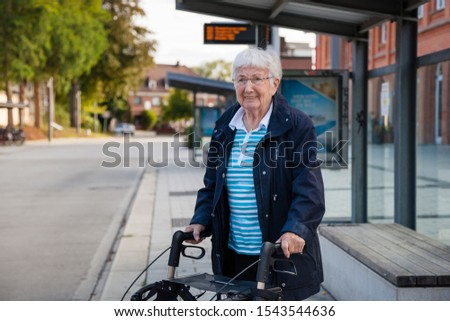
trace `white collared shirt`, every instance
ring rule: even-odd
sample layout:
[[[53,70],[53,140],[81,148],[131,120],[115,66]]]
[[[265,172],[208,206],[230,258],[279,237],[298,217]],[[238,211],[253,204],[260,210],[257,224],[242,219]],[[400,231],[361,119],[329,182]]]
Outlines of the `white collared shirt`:
[[[248,142],[250,137],[253,132],[257,132],[261,129],[265,129],[266,132],[267,130],[273,109],[273,103],[271,103],[269,109],[263,118],[260,122],[257,128],[251,129],[251,131],[247,131],[243,119],[245,112],[244,108],[240,107],[230,122],[229,127],[233,130],[241,130],[245,131],[246,135],[241,144],[245,146]],[[244,153],[241,153],[238,160],[238,164],[242,164],[242,162],[248,158]]]
[[[247,132],[248,133],[244,123],[243,118],[245,111],[243,107],[242,108],[241,106],[232,119],[229,124],[229,127],[233,130],[237,129],[241,129]],[[260,126],[265,126],[266,130],[267,130],[272,112],[273,110],[273,104],[272,102],[269,108],[269,109],[259,124],[260,125],[256,128],[251,131],[258,130],[262,127]]]

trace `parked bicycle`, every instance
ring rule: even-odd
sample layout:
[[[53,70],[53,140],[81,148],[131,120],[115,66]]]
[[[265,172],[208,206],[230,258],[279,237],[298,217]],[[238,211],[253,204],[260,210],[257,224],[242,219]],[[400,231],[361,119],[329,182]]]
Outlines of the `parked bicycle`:
[[[5,145],[11,145],[13,144],[18,145],[22,145],[25,141],[26,137],[24,132],[22,129],[18,128],[11,128],[5,127],[7,128],[0,128],[0,144]]]

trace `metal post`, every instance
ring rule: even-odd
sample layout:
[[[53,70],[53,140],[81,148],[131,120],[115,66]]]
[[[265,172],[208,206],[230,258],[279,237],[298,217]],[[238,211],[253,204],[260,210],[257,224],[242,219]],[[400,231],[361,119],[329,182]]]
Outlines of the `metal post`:
[[[341,58],[340,44],[341,38],[337,36],[331,36],[331,69],[339,69],[341,68],[340,64]]]
[[[54,117],[53,115],[54,113],[54,98],[53,81],[53,77],[51,77],[48,81],[47,83],[48,93],[48,141],[51,142],[53,137],[53,129],[52,125]]]
[[[395,222],[412,229],[416,229],[416,87],[417,67],[416,63],[417,49],[417,21],[412,19],[400,19],[397,21],[396,48],[396,76],[395,80],[394,135],[394,158],[395,162],[394,167],[395,172],[394,177],[394,193],[395,197],[394,201],[395,211],[394,216]],[[413,10],[410,17],[416,17],[416,10]]]
[[[193,119],[192,132],[190,133],[191,137],[187,139],[191,139],[192,143],[192,149],[189,149],[189,153],[192,153],[191,159],[193,163],[196,161],[196,139],[200,136],[200,132],[197,131],[197,127],[200,123],[200,119],[196,119],[196,109],[197,103],[196,105],[197,97],[197,91],[193,90]]]
[[[262,48],[262,49],[266,49],[268,44],[268,36],[269,32],[268,28],[270,28],[270,27],[263,25],[256,25],[256,46]]]
[[[271,46],[274,51],[279,55],[280,55],[280,42],[279,31],[278,27],[274,26],[272,26],[271,29]]]
[[[355,223],[365,223],[368,221],[367,208],[367,101],[368,79],[368,42],[363,39],[353,40],[352,46],[353,50],[352,57],[352,70],[353,74],[352,85],[352,105],[351,148],[352,186],[352,221]],[[367,32],[363,35],[367,39]]]

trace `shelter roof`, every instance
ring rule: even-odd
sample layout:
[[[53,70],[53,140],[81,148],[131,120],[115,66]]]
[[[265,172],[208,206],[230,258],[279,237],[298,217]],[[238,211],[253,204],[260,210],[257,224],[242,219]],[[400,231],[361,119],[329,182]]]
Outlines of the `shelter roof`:
[[[380,0],[372,1],[350,0],[176,0],[176,9],[246,21],[264,25],[276,26],[306,31],[336,35],[351,38],[358,38],[371,28],[387,20],[394,20],[400,17],[410,17],[412,11],[428,0]]]
[[[230,82],[209,79],[196,76],[192,76],[178,73],[168,72],[167,77],[168,85],[171,86],[183,89],[185,89],[197,92],[225,95],[223,96],[235,94],[234,85]]]

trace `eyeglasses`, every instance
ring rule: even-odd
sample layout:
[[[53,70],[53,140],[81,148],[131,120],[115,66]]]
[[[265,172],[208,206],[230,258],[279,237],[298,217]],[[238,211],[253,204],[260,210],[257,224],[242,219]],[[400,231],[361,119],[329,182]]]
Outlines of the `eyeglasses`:
[[[244,86],[246,85],[248,81],[251,81],[252,84],[258,86],[262,85],[265,79],[266,80],[274,77],[272,76],[268,76],[270,77],[254,77],[250,78],[242,77],[238,77],[237,79],[233,79],[234,84],[239,87]]]

